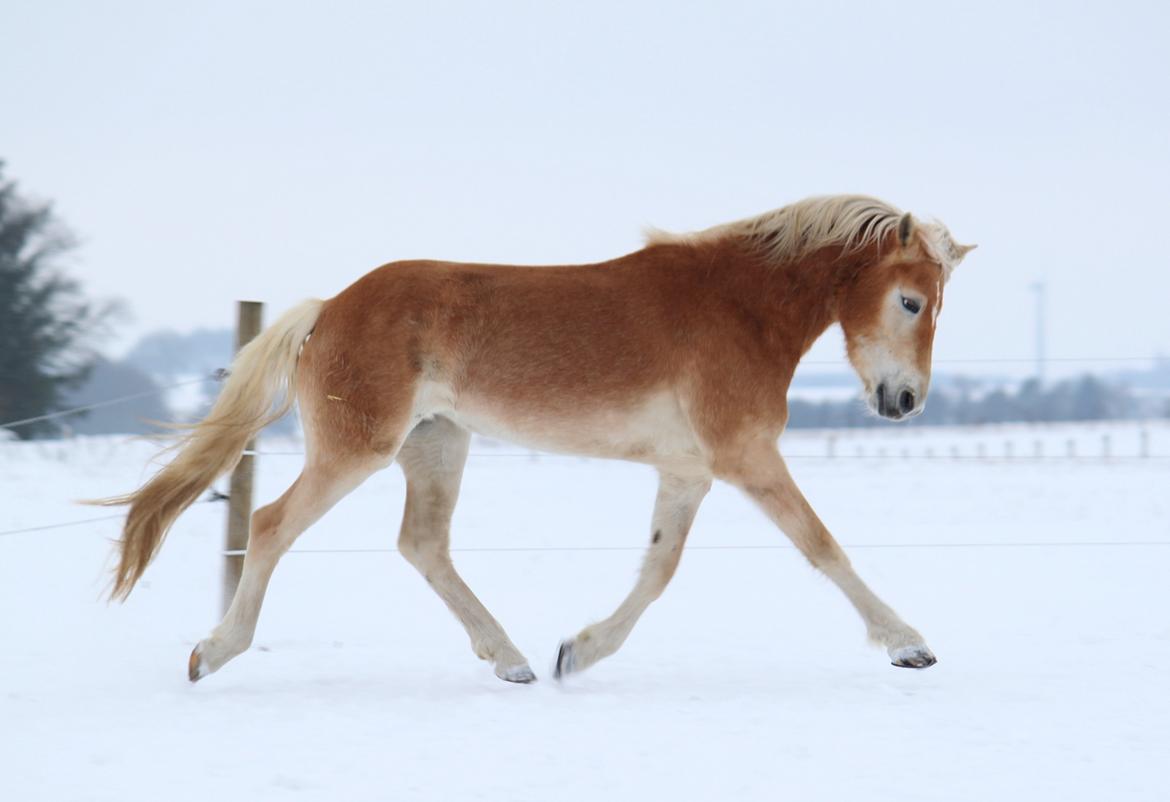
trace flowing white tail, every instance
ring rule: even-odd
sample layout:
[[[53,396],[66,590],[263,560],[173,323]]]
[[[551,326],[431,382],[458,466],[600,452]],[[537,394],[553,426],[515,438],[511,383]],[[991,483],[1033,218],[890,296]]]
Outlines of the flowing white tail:
[[[295,400],[295,375],[300,347],[313,329],[323,303],[319,300],[307,300],[289,311],[239,352],[214,406],[206,418],[192,427],[174,447],[179,454],[146,484],[130,494],[94,502],[106,506],[129,505],[111,597],[124,600],[157,553],[170,527],[181,513],[219,477],[236,466],[248,441],[259,431],[288,412]]]

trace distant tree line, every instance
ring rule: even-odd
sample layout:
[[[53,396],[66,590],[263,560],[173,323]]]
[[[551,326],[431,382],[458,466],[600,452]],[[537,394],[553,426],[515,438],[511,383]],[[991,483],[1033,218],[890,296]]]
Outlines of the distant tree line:
[[[1124,386],[1112,384],[1090,375],[1045,386],[1035,379],[1027,380],[1015,390],[996,389],[986,393],[973,383],[955,382],[951,388],[939,388],[931,392],[924,413],[910,421],[908,425],[954,425],[1017,422],[1058,422],[1134,418],[1149,412]],[[794,399],[789,402],[789,426],[797,428],[834,428],[875,426],[886,422],[870,414],[862,401],[813,401]],[[1170,415],[1170,406],[1165,406],[1155,414]]]

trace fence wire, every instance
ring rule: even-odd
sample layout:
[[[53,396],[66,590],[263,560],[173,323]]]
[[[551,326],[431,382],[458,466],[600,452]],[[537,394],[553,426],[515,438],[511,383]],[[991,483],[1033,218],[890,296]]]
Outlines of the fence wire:
[[[0,537],[26,534],[82,526],[90,524],[116,520],[125,520],[126,513],[115,513],[109,515],[36,526],[0,531]],[[212,490],[206,498],[198,500],[194,504],[212,503],[227,500],[229,496]]]
[[[1170,546],[1170,541],[1091,541],[977,542],[943,543],[936,542],[906,543],[840,543],[841,548],[851,550],[888,549],[961,549],[1006,548],[1085,547],[1115,547]],[[554,546],[450,547],[450,553],[514,553],[583,552],[645,552],[649,546],[601,546],[568,545]],[[793,544],[738,544],[712,545],[694,544],[685,546],[684,551],[789,551],[797,549]],[[381,548],[327,548],[291,549],[285,554],[400,554],[400,549],[385,547]],[[223,556],[244,556],[246,549],[222,551]]]
[[[96,409],[112,406],[141,398],[152,397],[179,388],[209,381],[219,381],[226,373],[220,370],[210,375],[144,391],[102,401],[8,422],[0,423],[0,429],[11,429],[39,422],[72,416]]]

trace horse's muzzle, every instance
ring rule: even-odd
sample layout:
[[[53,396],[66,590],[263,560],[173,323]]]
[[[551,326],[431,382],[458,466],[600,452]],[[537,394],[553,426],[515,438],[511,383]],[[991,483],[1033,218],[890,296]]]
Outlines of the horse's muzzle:
[[[884,382],[878,385],[875,392],[874,406],[879,416],[892,420],[899,420],[905,417],[917,414],[921,411],[916,394],[908,387],[904,386],[892,393]]]

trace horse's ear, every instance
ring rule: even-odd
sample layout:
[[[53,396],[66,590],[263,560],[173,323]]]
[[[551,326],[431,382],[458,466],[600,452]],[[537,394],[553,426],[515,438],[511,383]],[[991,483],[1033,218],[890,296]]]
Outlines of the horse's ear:
[[[913,216],[907,211],[900,219],[898,225],[898,236],[899,242],[902,247],[906,247],[909,243],[913,234],[915,226]]]
[[[956,256],[956,264],[960,261],[971,251],[978,247],[976,244],[968,245],[954,244],[954,249]]]

